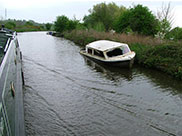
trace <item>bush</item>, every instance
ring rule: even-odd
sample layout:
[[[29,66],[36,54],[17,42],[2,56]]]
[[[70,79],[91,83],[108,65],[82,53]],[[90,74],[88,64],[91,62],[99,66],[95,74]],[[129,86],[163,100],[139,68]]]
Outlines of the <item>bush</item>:
[[[143,7],[142,5],[136,5],[138,6],[134,6],[134,8],[132,8],[124,12],[118,19],[115,24],[115,28],[117,32],[125,32],[129,29],[130,29],[134,32],[139,33],[137,34],[148,35],[154,36],[158,31],[158,22],[156,18],[147,7]]]
[[[165,37],[166,39],[177,40],[182,40],[182,28],[177,27],[173,29],[168,33],[167,33]]]
[[[45,24],[46,30],[51,30],[52,24],[51,23],[47,23]]]
[[[71,20],[66,17],[67,16],[61,15],[63,16],[58,16],[57,19],[54,24],[55,30],[56,31],[62,33],[65,31],[69,31],[73,30],[77,28],[77,25],[81,26],[80,25],[79,21],[75,20]]]
[[[62,33],[63,31],[67,30],[68,26],[69,20],[66,16],[62,15],[64,16],[58,16],[54,24],[55,28],[55,31]]]
[[[145,66],[155,68],[165,72],[178,78],[182,79],[182,49],[181,45],[172,45],[164,44],[166,45],[162,45],[154,46],[145,50],[144,50],[143,54],[140,55],[139,62],[140,64],[144,64]]]
[[[115,22],[114,27],[117,33],[118,32],[122,33],[126,33],[129,31],[127,31],[129,27],[131,29],[130,25],[130,21],[129,21],[131,14],[130,10],[128,10],[124,12]]]
[[[94,28],[95,30],[104,31],[104,30],[108,31],[112,29],[113,29],[113,22],[115,21],[119,14],[120,14],[127,9],[122,6],[120,7],[116,5],[116,4],[112,2],[113,3],[107,3],[109,4],[103,3],[99,3],[101,4],[94,5],[93,9],[90,9],[89,12],[90,13],[87,17],[86,15],[83,20],[86,27],[89,28]]]
[[[99,22],[95,24],[93,28],[95,30],[99,32],[101,32],[105,31],[105,28],[103,23],[101,22]]]
[[[5,23],[5,28],[11,29],[15,29],[16,25],[13,21],[9,21]]]

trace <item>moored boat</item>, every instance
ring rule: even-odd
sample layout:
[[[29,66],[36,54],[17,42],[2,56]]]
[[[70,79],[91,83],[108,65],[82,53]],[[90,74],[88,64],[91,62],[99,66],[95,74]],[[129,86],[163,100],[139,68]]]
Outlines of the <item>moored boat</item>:
[[[23,84],[24,84],[23,80],[22,59],[22,55],[19,46],[18,40],[16,34],[16,32],[10,30],[3,27],[2,27],[0,31],[0,136],[25,136],[24,114],[23,99]]]
[[[115,42],[113,41],[104,40],[101,40],[97,41],[87,44],[84,50],[81,50],[80,53],[81,54],[85,57],[86,57],[94,61],[111,66],[122,67],[127,67],[131,68],[134,62],[135,52],[131,51],[128,45],[124,43]]]

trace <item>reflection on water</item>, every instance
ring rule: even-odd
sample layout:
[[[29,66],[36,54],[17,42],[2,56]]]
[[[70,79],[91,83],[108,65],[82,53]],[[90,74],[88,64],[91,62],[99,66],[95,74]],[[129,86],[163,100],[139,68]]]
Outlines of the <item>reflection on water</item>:
[[[86,58],[84,58],[86,64],[90,66],[90,67],[97,72],[103,73],[101,74],[103,75],[110,80],[112,80],[116,82],[117,82],[117,79],[118,81],[121,77],[129,81],[132,80],[132,73],[131,69],[123,68],[115,67],[111,67],[96,63],[93,61]]]
[[[145,69],[135,66],[130,70],[124,69],[110,68],[99,65],[89,60],[85,60],[79,53],[80,48],[73,43],[67,40],[50,36],[43,32],[38,32],[34,33],[22,33],[18,36],[23,54],[23,65],[25,76],[25,81],[24,98],[26,131],[27,135],[42,135],[46,136],[62,135],[93,136],[91,135],[127,136],[131,136],[135,135],[140,136],[151,136],[182,135],[181,127],[182,125],[182,86],[181,81],[177,81],[166,75],[157,71]]]

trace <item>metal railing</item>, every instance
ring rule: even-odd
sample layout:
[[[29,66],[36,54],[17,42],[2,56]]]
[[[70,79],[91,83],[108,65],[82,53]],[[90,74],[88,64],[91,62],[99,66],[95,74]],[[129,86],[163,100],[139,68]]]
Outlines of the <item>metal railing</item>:
[[[13,37],[9,37],[4,50],[5,54],[0,67],[0,135],[6,136],[25,136],[24,116],[23,101],[23,94],[22,89],[23,83],[22,78],[21,51],[20,53],[18,42],[16,36],[11,36]]]

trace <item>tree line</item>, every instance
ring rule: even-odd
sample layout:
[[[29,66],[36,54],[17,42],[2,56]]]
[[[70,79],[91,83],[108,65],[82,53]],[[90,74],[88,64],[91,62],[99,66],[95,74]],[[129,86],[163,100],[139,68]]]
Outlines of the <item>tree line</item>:
[[[31,20],[25,21],[27,20],[21,20],[9,19],[7,20],[0,20],[0,25],[4,25],[6,29],[7,28],[18,32],[33,31],[42,31],[51,30],[51,26],[52,27],[54,26],[50,23],[43,24],[35,22],[36,21]]]
[[[162,5],[161,11],[158,11],[156,16],[150,11],[148,7],[138,4],[140,5],[133,5],[133,7],[126,8],[126,7],[117,5],[113,2],[107,4],[104,2],[93,6],[93,8],[89,10],[89,14],[84,16],[83,21],[84,22],[80,22],[79,20],[74,19],[70,19],[67,17],[63,15],[62,16],[58,16],[55,22],[54,23],[54,30],[61,33],[65,31],[70,31],[76,29],[81,29],[86,30],[93,29],[97,31],[104,31],[108,32],[110,31],[114,31],[118,33],[135,34],[157,37],[169,39],[178,40],[182,39],[182,28],[177,27],[171,30],[172,24],[173,19],[171,15],[171,8],[170,3],[167,5]]]

